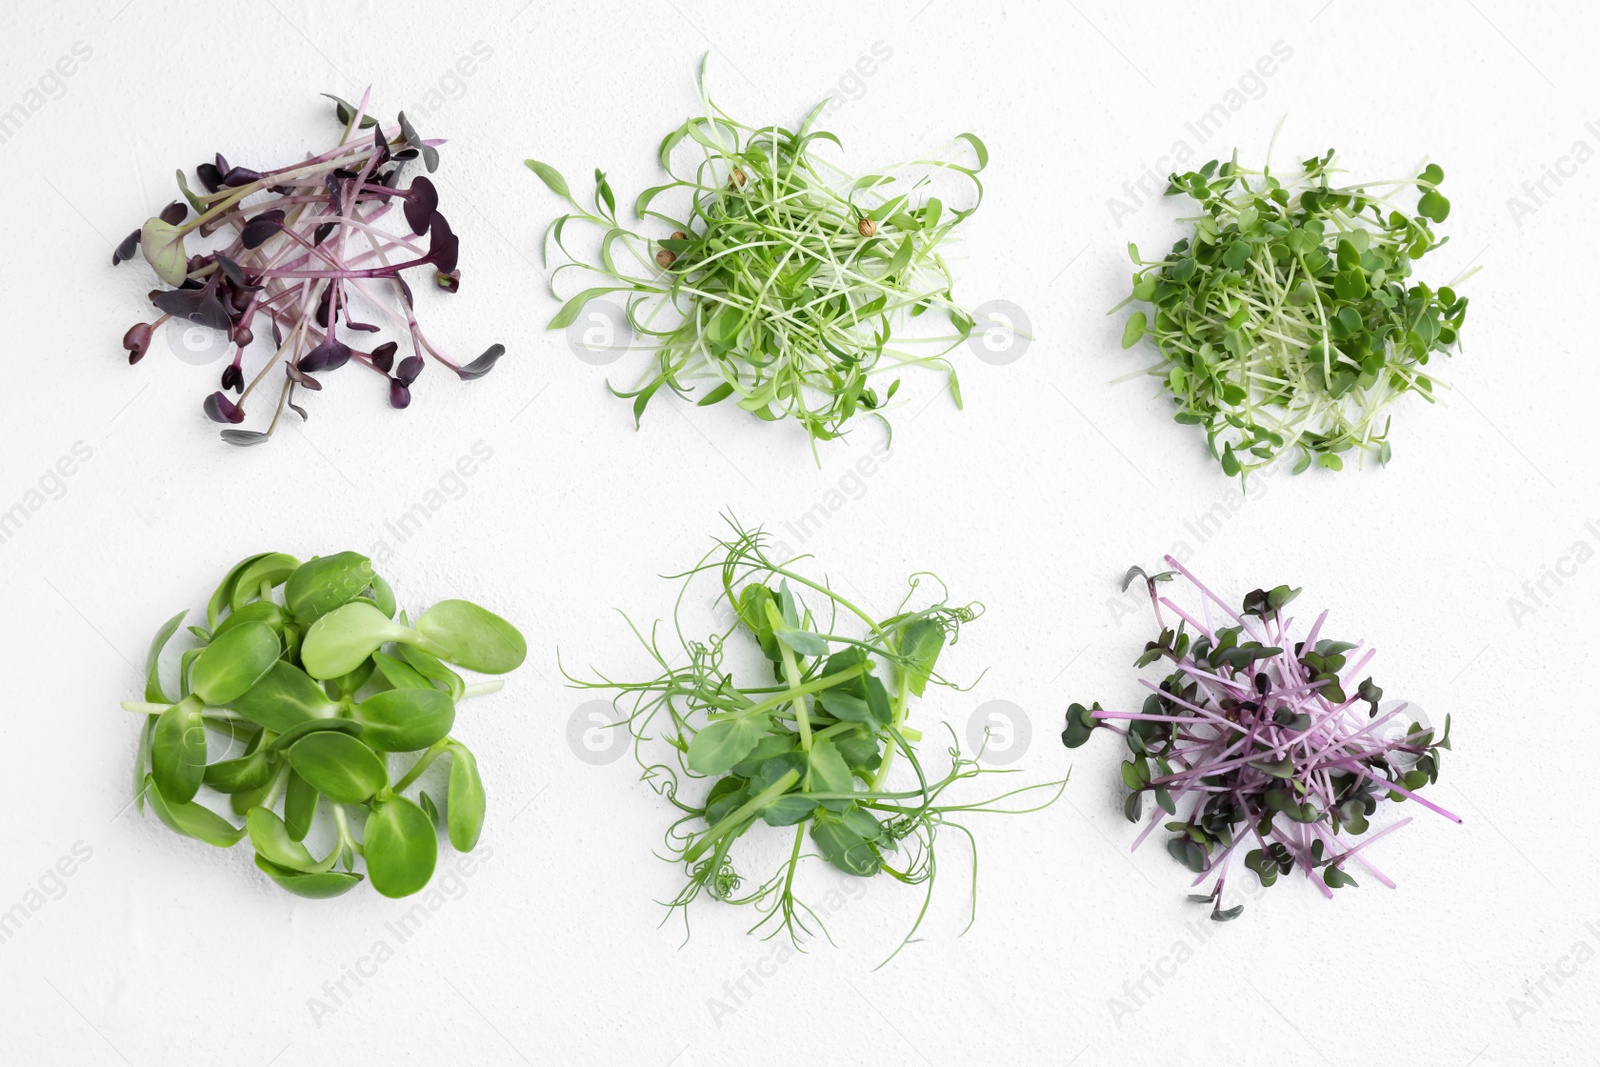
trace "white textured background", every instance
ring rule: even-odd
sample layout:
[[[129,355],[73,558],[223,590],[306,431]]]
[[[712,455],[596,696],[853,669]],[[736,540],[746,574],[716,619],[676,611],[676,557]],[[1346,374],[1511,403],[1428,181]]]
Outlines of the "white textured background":
[[[1592,53],[1600,18],[1580,3],[1010,3],[415,3],[211,5],[108,0],[7,8],[0,31],[0,108],[23,107],[0,148],[5,333],[0,510],[22,505],[0,546],[5,685],[0,866],[0,1060],[8,1064],[666,1063],[1262,1063],[1555,1064],[1593,1062],[1600,970],[1588,751],[1596,739],[1591,602],[1600,584],[1592,309],[1600,111]],[[825,569],[886,602],[910,570],[936,568],[958,596],[989,606],[940,666],[981,686],[925,702],[916,714],[964,728],[981,701],[1013,701],[1033,735],[1019,766],[1035,780],[1074,770],[1066,796],[1044,814],[973,820],[982,845],[978,925],[965,937],[958,839],[921,943],[874,973],[914,910],[915,893],[880,877],[830,920],[837,943],[794,958],[744,934],[748,914],[703,905],[687,945],[653,902],[674,893],[679,873],[651,855],[669,813],[624,761],[595,767],[568,747],[568,722],[585,697],[563,687],[554,659],[624,669],[642,662],[613,607],[647,618],[669,611],[671,588],[652,577],[697,558],[726,510],[782,530],[836,489],[875,436],[825,450],[820,471],[794,430],[660,403],[642,429],[554,333],[535,244],[557,203],[520,164],[536,154],[581,186],[604,165],[624,201],[655,180],[654,145],[693,108],[692,69],[708,47],[720,103],[749,122],[792,122],[830,90],[848,99],[830,120],[857,171],[936,149],[969,128],[989,142],[988,200],[966,229],[958,297],[1024,307],[1038,340],[1010,366],[959,356],[968,410],[956,412],[932,376],[906,380],[892,457],[803,543]],[[200,604],[226,565],[253,550],[381,552],[385,571],[410,606],[464,594],[522,624],[532,655],[503,693],[464,710],[458,732],[477,750],[491,795],[486,859],[404,944],[386,926],[413,905],[363,891],[323,904],[290,898],[254,871],[246,847],[219,853],[126,810],[137,723],[115,704],[137,694],[146,640],[178,606]],[[1355,178],[1405,176],[1425,154],[1446,168],[1452,242],[1424,265],[1435,282],[1479,261],[1463,352],[1440,371],[1454,387],[1440,406],[1400,405],[1390,469],[1263,479],[1245,503],[1144,383],[1110,384],[1140,361],[1118,349],[1129,239],[1155,253],[1177,238],[1174,201],[1135,204],[1124,189],[1181,139],[1199,154],[1259,158],[1282,116],[1281,163],[1338,145]],[[1123,569],[1179,547],[1229,596],[1285,580],[1379,648],[1379,683],[1457,725],[1435,798],[1467,819],[1460,827],[1426,814],[1372,850],[1399,890],[1366,883],[1329,903],[1301,879],[1285,879],[1225,928],[1207,923],[1158,839],[1130,857],[1113,737],[1068,755],[1056,738],[1069,699],[1137,700],[1130,663],[1148,633],[1144,611],[1118,621],[1108,605]],[[130,369],[117,345],[155,281],[141,262],[111,270],[110,245],[173,197],[172,173],[221,150],[235,162],[270,166],[325,145],[333,127],[317,91],[354,96],[370,81],[381,113],[429,111],[422,132],[450,138],[437,181],[462,246],[463,291],[422,308],[429,332],[468,356],[499,340],[511,353],[487,380],[463,385],[430,368],[403,414],[358,370],[332,376],[305,425],[247,453],[220,446],[198,407],[217,370],[180,363],[163,345]],[[1205,145],[1186,129],[1279,43],[1292,52]],[[384,529],[442,482],[453,498],[403,545]],[[493,454],[459,488],[445,476],[479,442]],[[1533,201],[1523,189],[1565,156],[1569,176]],[[92,53],[61,83],[40,78],[75,47]],[[893,54],[859,82],[849,72],[879,43]],[[323,986],[358,968],[369,975],[334,1001]],[[459,82],[450,72],[476,46],[492,53]],[[843,881],[811,867],[816,897]]]

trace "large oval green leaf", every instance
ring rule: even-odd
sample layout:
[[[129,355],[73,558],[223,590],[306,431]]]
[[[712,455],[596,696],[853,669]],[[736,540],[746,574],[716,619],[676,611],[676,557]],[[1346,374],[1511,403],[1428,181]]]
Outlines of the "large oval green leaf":
[[[298,871],[305,871],[314,866],[316,861],[303,843],[292,837],[282,819],[268,808],[258,807],[250,808],[246,818],[246,828],[252,844],[258,854],[279,866]]]
[[[180,803],[192,802],[198,791],[206,771],[207,744],[202,715],[204,706],[199,698],[192,696],[169,707],[157,717],[150,743],[151,764],[154,778],[168,800]]]
[[[372,583],[373,573],[369,558],[354,552],[343,552],[311,560],[303,564],[290,575],[285,585],[285,604],[298,622],[306,624],[341,606],[349,603],[362,594]]]
[[[445,651],[433,650],[445,659],[475,671],[492,674],[508,673],[521,665],[526,656],[526,643],[521,633],[507,621],[479,606],[464,600],[445,600],[434,605],[415,622],[416,631]]]
[[[287,751],[291,766],[316,791],[339,803],[359,803],[367,800],[388,784],[387,768],[382,758],[354,737],[342,732],[325,730],[309,734],[293,744]]]
[[[160,820],[177,833],[195,838],[217,847],[228,848],[238,843],[245,834],[245,828],[232,826],[226,819],[200,804],[173,800],[163,795],[153,776],[146,776],[145,785],[146,795]]]
[[[354,671],[387,641],[403,639],[414,636],[409,628],[394,622],[368,601],[355,601],[322,615],[308,629],[302,641],[301,660],[306,672],[314,679],[334,679]]]
[[[362,726],[361,740],[379,751],[406,752],[424,749],[445,737],[449,733],[455,718],[455,706],[447,693],[433,688],[421,689],[395,689],[374,694],[352,708],[352,718]]]
[[[419,806],[404,798],[396,797],[381,804],[367,820],[364,845],[368,874],[375,889],[386,897],[397,898],[407,896],[422,889],[432,876],[437,859],[437,833],[433,822]]]
[[[281,658],[249,689],[232,700],[229,707],[265,728],[281,734],[308,721],[338,716],[340,704],[329,697],[319,684],[299,668]]]
[[[281,653],[281,645],[277,634],[263,622],[245,623],[217,637],[202,649],[190,669],[190,689],[209,705],[225,705],[246,692],[271,669]]]

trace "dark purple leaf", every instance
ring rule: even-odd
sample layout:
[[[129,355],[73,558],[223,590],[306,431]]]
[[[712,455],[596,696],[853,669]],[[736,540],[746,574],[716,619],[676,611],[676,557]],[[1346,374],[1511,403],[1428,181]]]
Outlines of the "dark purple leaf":
[[[231,331],[231,341],[240,348],[248,347],[254,340],[253,330],[242,322],[234,324]]]
[[[375,126],[373,132],[374,160],[372,165],[374,169],[388,161],[390,155],[389,146],[387,140],[383,135],[380,127]]]
[[[329,311],[334,289],[333,285],[324,288],[316,310],[316,323],[325,329],[329,326]]]
[[[182,201],[173,201],[162,210],[159,216],[161,220],[169,225],[175,226],[184,221],[188,213],[188,205]]]
[[[286,405],[291,409],[305,422],[309,421],[308,415],[304,409],[291,401]]]
[[[380,345],[373,350],[370,357],[372,364],[386,374],[391,371],[394,363],[394,356],[398,346],[396,342],[390,341]]]
[[[403,409],[407,407],[412,399],[409,388],[399,380],[391,378],[390,383],[390,405],[397,409]]]
[[[292,363],[287,363],[285,367],[286,376],[296,384],[312,391],[321,391],[322,387],[320,381],[304,373]]]
[[[265,443],[270,438],[269,434],[258,431],[246,431],[230,429],[222,430],[220,436],[224,442],[234,445],[244,447]]]
[[[351,353],[350,348],[330,335],[298,361],[298,370],[310,374],[336,369],[342,366],[349,360]]]
[[[418,355],[411,355],[400,361],[394,376],[402,384],[407,386],[411,385],[424,369],[424,359]]]
[[[274,209],[259,214],[247,222],[241,234],[241,242],[246,249],[255,249],[280,231],[283,225],[286,213],[281,209]]]
[[[192,324],[218,330],[228,330],[232,323],[231,318],[220,300],[214,278],[203,287],[195,289],[188,288],[158,292],[152,296],[152,304],[163,312]]]
[[[221,253],[216,253],[215,258],[216,262],[226,277],[238,290],[252,292],[260,290],[262,286],[249,284],[243,271],[237,262]]]
[[[476,359],[459,370],[457,375],[463,380],[474,380],[482,377],[491,371],[497,362],[505,353],[505,347],[498,343],[493,345]]]
[[[140,230],[136,229],[123,240],[114,251],[112,258],[112,265],[114,266],[132,258],[139,246]]]
[[[413,232],[419,235],[427,231],[430,223],[437,211],[438,197],[436,188],[427,177],[418,176],[412,181],[409,191],[405,194],[404,215]]]
[[[223,371],[221,375],[221,387],[224,391],[231,389],[236,392],[241,392],[243,387],[243,377],[241,367],[236,364],[229,364]]]
[[[435,210],[430,220],[430,245],[427,257],[439,272],[446,274],[456,269],[459,242],[443,215]]]
[[[408,310],[414,306],[414,298],[409,285],[405,280],[395,275],[394,279]]]
[[[240,166],[236,166],[227,171],[222,178],[222,185],[229,187],[236,187],[251,184],[261,180],[262,176],[258,171]]]
[[[203,409],[208,417],[216,422],[236,424],[242,422],[245,416],[243,409],[236,405],[223,393],[219,391],[209,395],[203,405]]]
[[[129,353],[128,360],[130,365],[139,362],[145,355],[152,339],[154,327],[149,323],[138,323],[126,331],[122,340],[122,345]]]
[[[195,169],[199,180],[208,192],[216,192],[221,187],[223,171],[216,165],[212,163],[202,163]]]
[[[335,229],[336,223],[329,221],[318,226],[314,232],[314,246],[320,246],[333,231]]]
[[[451,293],[458,292],[460,287],[460,270],[454,270],[448,273],[436,272],[435,283],[439,288]]]

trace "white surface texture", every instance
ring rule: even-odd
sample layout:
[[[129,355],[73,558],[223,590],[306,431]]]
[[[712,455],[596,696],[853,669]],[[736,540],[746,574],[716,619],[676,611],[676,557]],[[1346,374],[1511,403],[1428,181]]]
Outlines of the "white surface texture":
[[[1600,861],[1586,828],[1595,722],[1593,600],[1600,587],[1595,348],[1580,317],[1595,293],[1600,118],[1593,53],[1600,13],[1580,3],[1008,3],[420,2],[212,4],[100,0],[7,6],[0,18],[0,109],[22,106],[0,146],[7,388],[0,438],[0,511],[22,505],[0,544],[4,665],[0,983],[0,1064],[130,1065],[960,1063],[1140,1064],[1399,1063],[1447,1067],[1592,1063],[1600,1034]],[[893,604],[910,572],[929,569],[986,610],[939,664],[972,691],[931,690],[914,715],[930,736],[941,718],[962,733],[982,702],[1012,701],[1031,733],[1021,778],[1072,777],[1060,801],[1037,815],[972,819],[980,847],[977,922],[966,935],[965,845],[955,835],[921,940],[876,971],[914,915],[920,892],[882,877],[855,886],[804,955],[744,934],[752,914],[704,902],[687,939],[656,902],[675,894],[681,871],[654,855],[671,814],[628,759],[596,766],[568,746],[569,720],[590,695],[566,688],[557,664],[637,671],[646,661],[614,608],[644,620],[670,615],[674,586],[657,578],[697,560],[727,512],[780,532],[821,503],[829,517],[794,545],[873,603]],[[522,165],[530,155],[557,165],[580,190],[602,166],[624,202],[660,179],[654,149],[695,108],[694,69],[707,49],[718,103],[749,123],[793,123],[830,91],[845,164],[856,171],[937,151],[972,129],[992,151],[983,206],[962,228],[956,296],[1024,308],[1036,340],[1007,366],[956,353],[967,409],[956,410],[934,374],[909,374],[896,400],[894,448],[868,479],[850,473],[882,436],[870,425],[814,458],[797,428],[658,400],[638,432],[596,368],[554,334],[538,239],[560,204]],[[349,548],[374,553],[407,607],[464,595],[520,624],[531,654],[500,694],[464,706],[457,731],[477,752],[491,798],[484,844],[469,875],[442,848],[438,907],[405,938],[394,931],[414,905],[361,890],[327,903],[291,898],[255,871],[246,845],[226,853],[180,837],[129,808],[138,719],[117,706],[138,694],[149,635],[180,606],[198,607],[232,561],[268,548],[309,556]],[[1476,262],[1463,350],[1441,366],[1443,403],[1397,405],[1389,467],[1262,477],[1244,500],[1145,380],[1114,382],[1148,357],[1120,350],[1129,240],[1156,254],[1178,238],[1180,205],[1136,184],[1182,141],[1196,156],[1259,160],[1283,117],[1275,158],[1284,165],[1336,146],[1353,179],[1405,177],[1426,157],[1444,166],[1453,211],[1419,276],[1441,284]],[[1114,736],[1069,753],[1057,740],[1069,700],[1132,705],[1148,612],[1115,590],[1123,570],[1173,551],[1228,596],[1287,581],[1340,632],[1373,641],[1379,684],[1456,726],[1434,799],[1465,817],[1459,826],[1425,812],[1371,851],[1398,889],[1368,880],[1328,901],[1299,876],[1252,895],[1239,921],[1211,925],[1159,837],[1130,855]],[[323,90],[354,98],[370,83],[381,116],[406,108],[446,144],[436,182],[462,248],[460,294],[425,294],[420,317],[433,335],[468,356],[499,340],[510,353],[486,380],[464,384],[432,368],[403,413],[356,367],[340,373],[269,446],[229,449],[199,411],[218,369],[180,362],[163,343],[131,369],[118,346],[156,281],[143,261],[111,269],[111,246],[175,195],[173,176],[221,151],[236,163],[276,166],[334,136]],[[444,502],[403,542],[388,526],[437,490]],[[1186,124],[1230,101],[1225,126],[1202,142]],[[812,864],[812,897],[843,892],[846,878]],[[70,78],[46,74],[78,49]]]

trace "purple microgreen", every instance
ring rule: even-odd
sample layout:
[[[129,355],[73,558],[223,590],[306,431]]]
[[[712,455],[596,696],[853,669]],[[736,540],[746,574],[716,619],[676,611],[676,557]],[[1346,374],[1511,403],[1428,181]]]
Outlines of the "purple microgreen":
[[[243,409],[232,401],[223,393],[219,391],[209,395],[203,405],[203,409],[208,417],[214,421],[236,424],[242,422],[245,416]]]
[[[420,235],[428,231],[429,225],[437,210],[438,200],[436,187],[425,177],[419,176],[414,179],[404,196],[405,200],[403,211],[406,219],[415,234]]]
[[[1441,733],[1401,702],[1380,716],[1381,689],[1365,673],[1376,653],[1366,642],[1337,641],[1323,636],[1328,612],[1319,613],[1303,636],[1285,610],[1301,591],[1284,585],[1247,593],[1239,610],[1218,597],[1169,555],[1169,571],[1152,577],[1134,567],[1124,584],[1143,576],[1160,631],[1135,662],[1139,668],[1165,659],[1171,672],[1159,684],[1142,679],[1147,695],[1137,712],[1071,705],[1061,740],[1072,749],[1084,744],[1098,727],[1122,735],[1131,755],[1121,766],[1127,819],[1144,823],[1135,847],[1160,826],[1170,833],[1168,852],[1195,873],[1194,885],[1215,876],[1210,892],[1189,899],[1213,904],[1212,919],[1225,922],[1239,915],[1243,905],[1222,909],[1222,895],[1232,861],[1239,857],[1265,887],[1297,868],[1329,898],[1335,889],[1358,883],[1345,867],[1357,866],[1381,884],[1394,885],[1363,853],[1366,847],[1412,820],[1397,819],[1355,844],[1379,809],[1408,799],[1459,824],[1461,819],[1418,794],[1437,781],[1442,750],[1450,747],[1448,714]],[[1176,573],[1199,594],[1200,606],[1186,610],[1156,588]]]
[[[132,259],[139,246],[140,230],[134,230],[115,248],[112,258],[112,265],[116,266],[125,261]]]
[[[167,288],[150,292],[151,303],[164,314],[156,321],[136,323],[122,337],[130,362],[139,362],[151,346],[154,331],[169,320],[225,331],[232,356],[219,373],[221,389],[204,400],[207,417],[233,426],[243,421],[252,394],[271,376],[279,381],[280,393],[269,425],[262,431],[229,430],[223,438],[232,444],[255,444],[271,436],[286,407],[305,418],[304,410],[292,402],[294,388],[321,390],[316,374],[334,371],[353,359],[383,376],[393,408],[409,406],[410,389],[431,357],[467,381],[482,376],[505,351],[497,344],[464,368],[426,335],[416,319],[412,291],[401,272],[429,269],[437,286],[453,293],[460,286],[459,240],[439,210],[439,191],[427,177],[403,180],[404,161],[421,157],[432,171],[437,165],[439,140],[422,139],[405,118],[388,127],[367,115],[369,93],[356,105],[330,95],[345,131],[336,146],[270,170],[233,166],[220,154],[196,168],[198,194],[181,171],[176,176],[181,196],[118,245],[111,260],[117,265],[140,250]],[[396,364],[397,340],[381,341],[369,353],[352,347],[335,334],[384,332],[409,341],[414,353]],[[244,362],[258,334],[272,339],[272,349],[247,369]],[[190,233],[212,240],[212,250],[191,256],[184,243]],[[351,321],[351,302],[378,311],[375,322]]]
[[[241,233],[241,241],[245,250],[255,249],[277,234],[282,229],[286,216],[285,211],[278,209],[263,212],[248,220]]]

